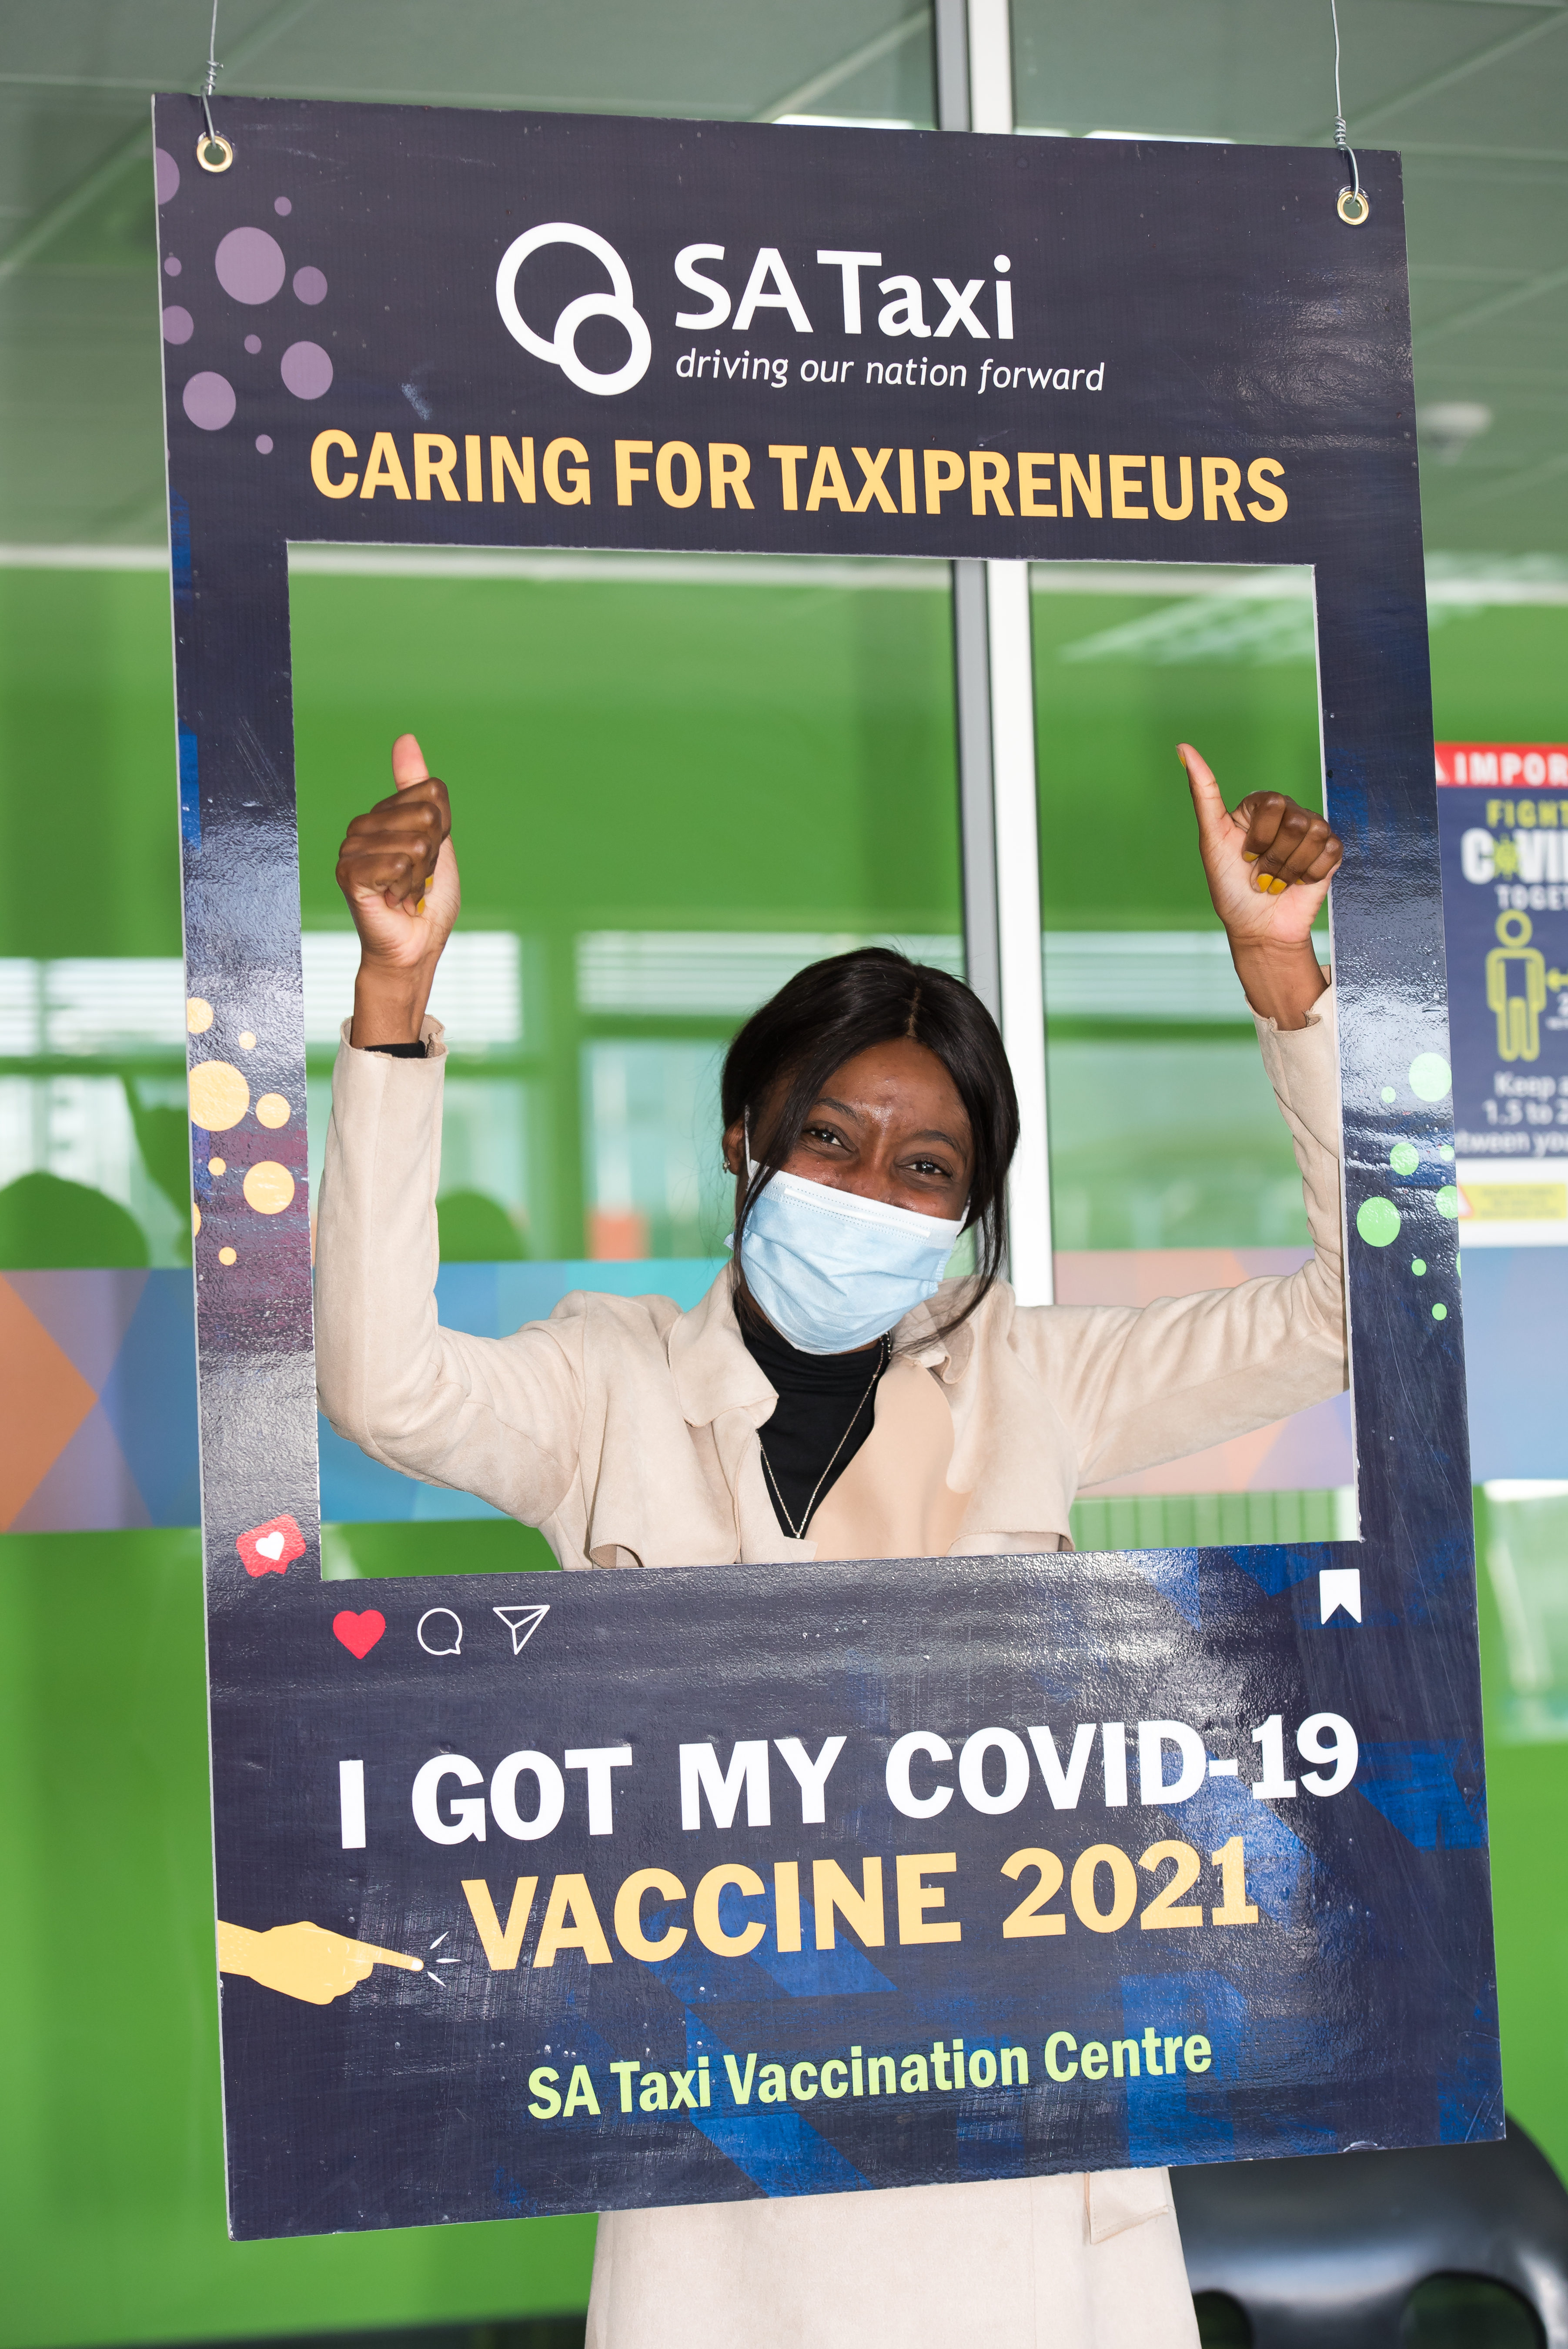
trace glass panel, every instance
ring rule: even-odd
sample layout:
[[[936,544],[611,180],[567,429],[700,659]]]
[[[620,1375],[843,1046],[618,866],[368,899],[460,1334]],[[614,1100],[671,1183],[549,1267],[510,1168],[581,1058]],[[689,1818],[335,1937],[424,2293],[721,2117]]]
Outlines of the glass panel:
[[[718,1177],[717,1067],[735,1026],[797,967],[854,943],[891,937],[961,968],[949,615],[945,567],[531,556],[480,558],[317,555],[295,554],[292,595],[307,1023],[313,1078],[325,1078],[351,997],[356,945],[332,874],[346,820],[390,789],[385,759],[394,733],[412,730],[451,789],[465,905],[431,1007],[449,1025],[451,1104],[442,1186],[491,1199],[535,1260],[715,1257],[727,1226]],[[313,1085],[313,1174],[325,1135]]]
[[[1488,1737],[1506,1743],[1529,1744],[1568,1741],[1568,1481],[1491,1480],[1482,1487],[1483,1499],[1477,1511],[1477,1548],[1484,1574],[1481,1594],[1483,1677],[1488,1701]]]
[[[0,970],[0,1267],[15,1269],[176,1267],[190,1264],[190,1214],[178,866],[173,850],[168,575],[0,569],[0,776],[12,848],[29,881],[8,902]]]
[[[387,751],[396,733],[411,730],[450,789],[465,905],[432,1000],[450,1050],[442,1174],[440,1313],[449,1324],[499,1336],[584,1283],[696,1301],[721,1260],[731,1201],[719,1160],[718,1068],[738,1022],[801,965],[861,942],[890,942],[962,971],[949,574],[944,565],[507,554],[489,559],[297,550],[292,601],[313,1180],[319,1180],[332,1054],[351,1000],[357,947],[333,872],[346,821],[388,791]],[[346,1523],[328,1547],[329,1573],[432,1570],[431,1518],[490,1518],[483,1504],[393,1477],[323,1433],[323,1516]],[[358,1526],[399,1517],[370,1539]]]
[[[1032,585],[1053,1210],[1058,1297],[1067,1302],[1137,1302],[1294,1268],[1307,1253],[1307,1225],[1292,1144],[1259,1059],[1253,1024],[1204,882],[1177,741],[1191,740],[1212,763],[1231,804],[1254,788],[1279,788],[1315,810],[1322,807],[1311,574],[1301,569],[1061,564],[1033,566]],[[1080,1498],[1073,1513],[1074,1536],[1084,1547],[1326,1539],[1354,1532],[1347,1398],[1270,1431]]]

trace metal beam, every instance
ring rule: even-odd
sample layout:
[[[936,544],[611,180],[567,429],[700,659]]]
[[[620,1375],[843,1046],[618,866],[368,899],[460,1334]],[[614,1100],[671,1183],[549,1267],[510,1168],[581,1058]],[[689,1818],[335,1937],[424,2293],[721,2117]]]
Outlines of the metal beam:
[[[962,131],[970,129],[969,51],[968,11],[965,0],[934,0],[934,23],[938,127],[944,131]]]
[[[1568,285],[1568,266],[1524,279],[1413,335],[1413,347],[1422,349],[1442,336],[1481,324],[1508,310],[1553,293]]]
[[[1536,41],[1557,32],[1568,18],[1568,9],[1559,8],[1447,68],[1368,108],[1354,109],[1351,123],[1353,145],[1361,140],[1367,129],[1406,108],[1442,92]],[[1313,140],[1333,140],[1333,125],[1313,133]]]
[[[993,771],[988,621],[985,564],[963,559],[952,564],[964,927],[967,981],[1000,1026],[1003,1013],[997,895],[997,860]]]
[[[1022,1305],[1039,1305],[1055,1300],[1043,989],[1043,952],[1029,574],[1027,563],[992,561],[985,564],[991,687],[991,721],[997,920],[1003,1036],[1018,1097],[1021,1135],[1009,1182],[1010,1279]]]
[[[1449,502],[1457,507],[1468,507],[1523,492],[1568,471],[1568,452],[1562,452],[1510,473],[1491,473]],[[1539,599],[1543,602],[1559,600],[1543,593]],[[1563,594],[1561,600],[1568,603],[1568,593]]]
[[[1536,149],[1460,144],[1401,140],[1398,151],[1405,157],[1412,156],[1427,160],[1478,161],[1486,163],[1542,164],[1559,167],[1568,164],[1568,150]]]
[[[1001,1026],[1002,1009],[997,913],[996,854],[993,782],[989,648],[985,564],[965,558],[951,564],[965,968],[968,983]],[[965,131],[970,125],[969,15],[966,0],[934,0],[934,30],[938,123],[943,131]]]
[[[932,22],[932,7],[924,5],[835,63],[804,81],[750,119],[758,122],[768,122],[801,111],[908,41],[927,31]]]
[[[1022,1304],[1049,1303],[1054,1296],[1045,1048],[1029,566],[1024,563],[960,560],[952,566],[965,956],[969,982],[999,1022],[1018,1094],[1022,1133],[1009,1182],[1010,1277]],[[972,129],[1005,135],[1014,129],[1009,0],[936,0],[934,23],[939,123],[943,130]]]
[[[1011,134],[1015,129],[1010,0],[968,0],[970,129],[982,133]]]
[[[0,282],[10,276],[31,262],[51,241],[119,181],[133,160],[150,157],[152,145],[150,129],[139,123],[136,129],[117,141],[103,159],[53,202],[0,254]]]
[[[951,565],[964,929],[967,981],[1000,1026],[1002,1012],[996,893],[996,853],[992,759],[989,650],[984,563],[965,558]],[[934,0],[934,37],[938,125],[943,131],[965,131],[970,127],[969,27],[967,0]]]
[[[151,153],[151,131],[143,120],[133,130],[121,138],[96,165],[60,195],[0,254],[0,281],[30,263],[51,241],[112,187],[134,160]],[[227,75],[241,67],[316,5],[315,0],[282,0],[232,49],[222,68]]]

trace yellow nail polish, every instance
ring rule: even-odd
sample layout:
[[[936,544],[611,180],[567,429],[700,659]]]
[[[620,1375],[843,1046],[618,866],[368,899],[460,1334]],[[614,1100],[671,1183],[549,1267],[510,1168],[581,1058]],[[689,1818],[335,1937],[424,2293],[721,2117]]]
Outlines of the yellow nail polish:
[[[1250,863],[1256,863],[1258,859],[1258,853],[1248,851],[1243,849],[1243,854],[1244,860]]]
[[[416,908],[416,912],[422,915],[425,909],[425,899],[421,897]]]
[[[1177,751],[1178,763],[1184,774],[1188,772],[1186,758],[1179,748]]]
[[[1273,894],[1284,894],[1290,885],[1284,878],[1277,877],[1272,883]]]

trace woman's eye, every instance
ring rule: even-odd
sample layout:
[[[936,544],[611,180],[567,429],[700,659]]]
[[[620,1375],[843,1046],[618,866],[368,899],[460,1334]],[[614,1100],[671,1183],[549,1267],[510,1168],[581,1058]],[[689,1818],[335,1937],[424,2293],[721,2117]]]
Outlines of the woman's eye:
[[[911,1172],[924,1176],[934,1176],[944,1180],[951,1179],[951,1169],[933,1160],[921,1159],[911,1163]]]
[[[805,1138],[839,1146],[841,1139],[831,1129],[817,1126],[809,1126],[804,1131]]]

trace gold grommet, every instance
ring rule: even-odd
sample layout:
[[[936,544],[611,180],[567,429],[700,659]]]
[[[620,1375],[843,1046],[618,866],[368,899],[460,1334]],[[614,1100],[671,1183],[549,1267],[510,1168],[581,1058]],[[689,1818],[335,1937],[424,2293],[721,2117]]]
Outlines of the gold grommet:
[[[201,135],[196,145],[196,159],[200,167],[205,171],[215,174],[226,171],[233,162],[234,151],[232,142],[214,133]]]
[[[1345,187],[1339,192],[1336,203],[1337,215],[1346,225],[1359,226],[1365,224],[1369,217],[1370,205],[1365,193],[1353,187]]]

